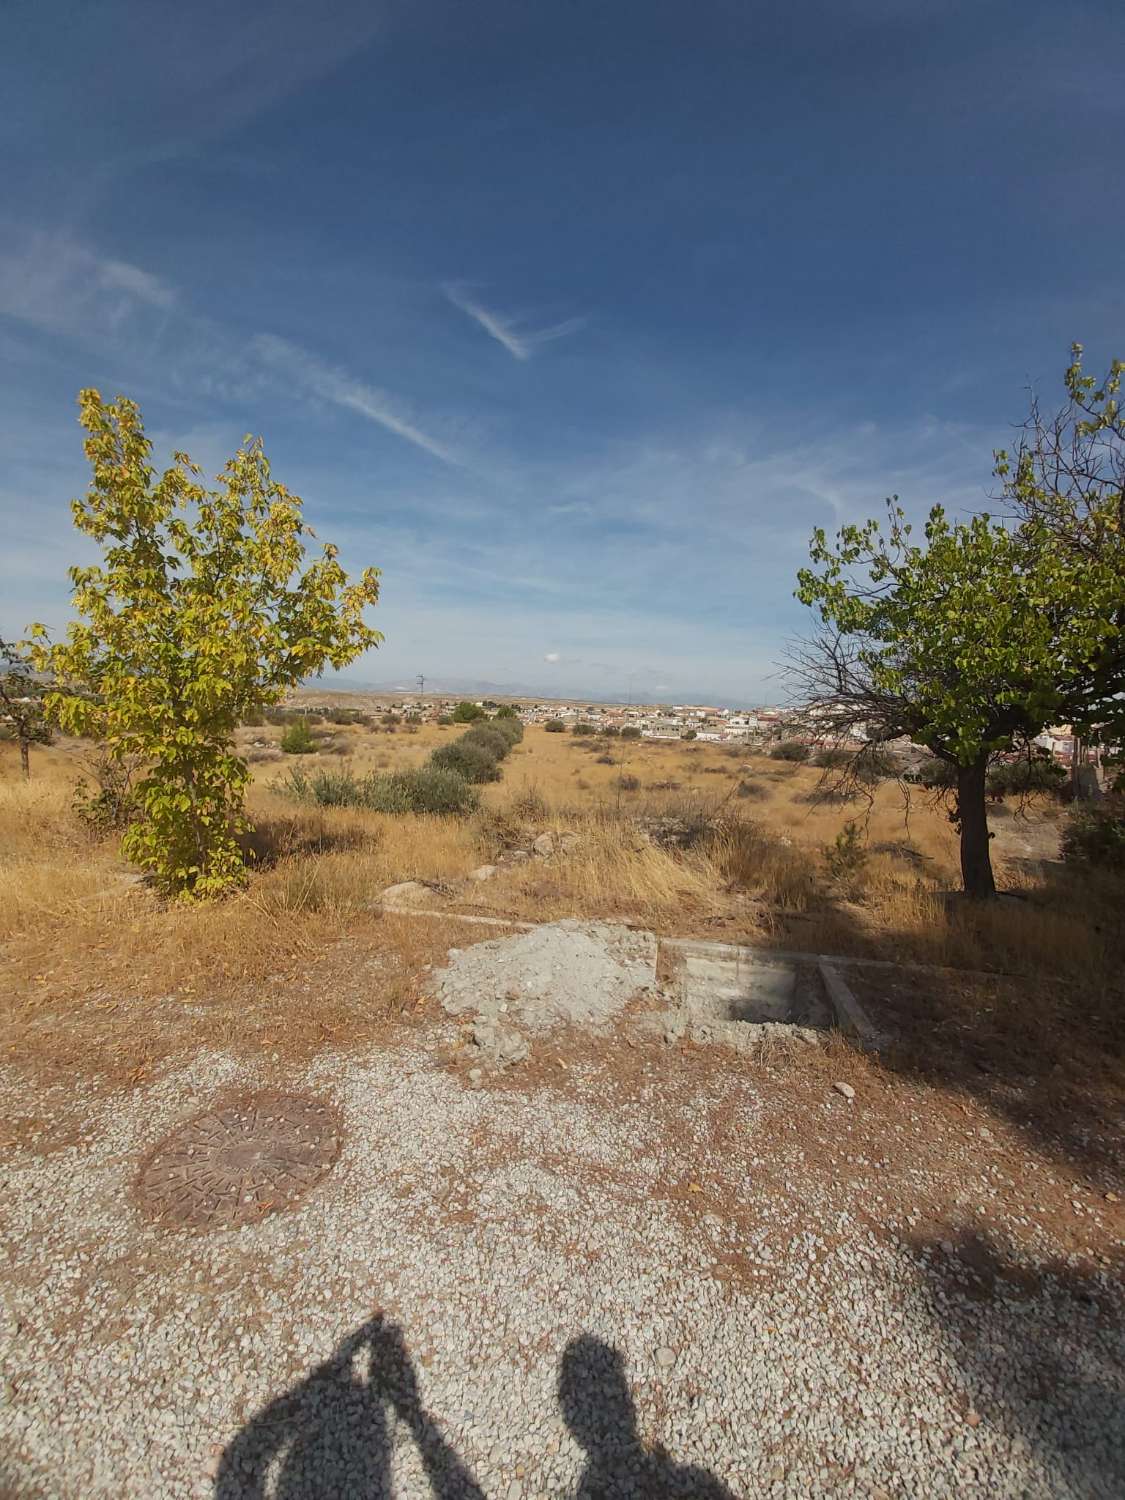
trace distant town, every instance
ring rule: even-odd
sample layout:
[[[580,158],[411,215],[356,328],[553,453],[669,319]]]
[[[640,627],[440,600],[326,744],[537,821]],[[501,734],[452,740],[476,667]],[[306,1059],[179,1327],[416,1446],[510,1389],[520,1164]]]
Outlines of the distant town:
[[[437,723],[450,716],[461,701],[470,701],[488,711],[509,703],[527,726],[557,721],[570,731],[580,724],[595,733],[618,732],[625,728],[636,728],[644,740],[691,740],[716,743],[743,743],[756,748],[789,739],[817,747],[829,742],[817,728],[817,707],[769,706],[734,708],[700,704],[616,704],[583,700],[519,699],[504,696],[476,698],[453,694],[366,693],[308,688],[289,696],[288,707],[312,709],[347,703],[371,713],[392,713],[419,723]],[[1069,726],[1053,726],[1036,738],[1035,744],[1064,766],[1072,766],[1076,755],[1100,769],[1101,755],[1098,746],[1080,744]],[[904,739],[886,747],[908,756],[930,753]]]

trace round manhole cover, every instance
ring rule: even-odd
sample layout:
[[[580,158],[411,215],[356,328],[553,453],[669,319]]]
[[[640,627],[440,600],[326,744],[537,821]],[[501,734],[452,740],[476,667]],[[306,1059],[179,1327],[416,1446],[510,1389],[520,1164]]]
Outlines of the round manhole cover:
[[[279,1094],[261,1094],[214,1109],[185,1123],[157,1146],[143,1164],[137,1186],[141,1204],[148,1215],[167,1224],[188,1227],[215,1228],[244,1223],[295,1205],[332,1166],[340,1150],[341,1126],[335,1109],[314,1097]]]

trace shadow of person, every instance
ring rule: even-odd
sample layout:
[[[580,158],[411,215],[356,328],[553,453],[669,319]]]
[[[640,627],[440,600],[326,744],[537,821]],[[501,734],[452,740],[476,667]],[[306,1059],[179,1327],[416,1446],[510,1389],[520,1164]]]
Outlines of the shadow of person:
[[[586,1453],[586,1465],[576,1492],[576,1500],[617,1500],[620,1496],[639,1495],[648,1500],[661,1500],[665,1497],[690,1497],[694,1500],[735,1500],[734,1494],[705,1469],[675,1464],[661,1448],[650,1450],[642,1444],[637,1429],[636,1409],[627,1384],[622,1357],[616,1349],[593,1335],[584,1334],[572,1340],[565,1350],[559,1367],[558,1392],[560,1406],[569,1430]]]
[[[301,1382],[263,1408],[234,1437],[222,1455],[215,1481],[215,1500],[291,1500],[374,1500],[391,1495],[391,1413],[408,1428],[417,1446],[433,1495],[442,1500],[484,1500],[483,1493],[421,1405],[415,1375],[400,1329],[377,1316],[351,1334]]]

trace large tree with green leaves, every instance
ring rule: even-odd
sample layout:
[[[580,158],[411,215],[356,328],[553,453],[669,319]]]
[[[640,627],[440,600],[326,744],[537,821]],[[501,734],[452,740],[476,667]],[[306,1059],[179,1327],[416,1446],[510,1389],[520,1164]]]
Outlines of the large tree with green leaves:
[[[315,535],[303,519],[301,500],[273,478],[260,440],[246,440],[210,490],[199,480],[200,470],[183,452],[158,476],[138,408],[124,397],[106,404],[96,390],[83,390],[78,402],[93,479],[85,498],[72,503],[75,525],[103,548],[102,564],[70,569],[76,620],[62,642],[51,643],[43,626],[32,626],[33,663],[54,678],[47,710],[67,732],[102,742],[111,758],[143,757],[146,771],[137,789],[138,816],[125,833],[124,852],[171,894],[207,898],[241,883],[245,862],[237,836],[245,830],[243,795],[249,771],[234,749],[233,732],[243,714],[281,699],[286,690],[328,665],[342,667],[382,639],[364,620],[364,610],[378,599],[378,570],[370,568],[350,584],[330,543],[308,560],[303,539]]]
[[[915,540],[896,497],[888,502],[887,523],[844,526],[831,543],[822,529],[813,533],[809,567],[800,571],[797,596],[819,612],[820,630],[794,651],[793,664],[822,734],[840,739],[863,732],[873,745],[905,735],[954,768],[965,892],[981,898],[996,893],[989,851],[985,782],[990,757],[1028,745],[1048,724],[1101,724],[1118,712],[1125,681],[1125,571],[1121,567],[1121,489],[1108,482],[1082,499],[1051,461],[1033,414],[1028,440],[1013,460],[1000,453],[996,470],[1013,515],[998,521],[985,514],[954,524],[940,506],[931,510],[921,542]],[[1070,444],[1081,467],[1083,442],[1092,437],[1120,458],[1120,431],[1073,407],[1075,385],[1083,392],[1081,369],[1071,366],[1072,406],[1049,429]],[[1117,395],[1113,383],[1088,390],[1103,407]]]

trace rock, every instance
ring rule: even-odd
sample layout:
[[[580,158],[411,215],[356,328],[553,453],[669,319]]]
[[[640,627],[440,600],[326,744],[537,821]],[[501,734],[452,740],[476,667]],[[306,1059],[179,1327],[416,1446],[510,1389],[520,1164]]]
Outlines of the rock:
[[[568,853],[581,843],[581,836],[571,831],[564,831],[559,838],[559,846],[562,852]]]
[[[484,1074],[480,1067],[475,1067],[469,1070],[468,1075],[469,1084],[478,1088],[483,1081]]]
[[[504,1069],[524,1060],[529,1054],[529,1043],[520,1033],[496,1020],[481,1016],[474,1021],[470,1029],[470,1039],[490,1065],[499,1069]]]
[[[552,832],[544,832],[536,837],[532,844],[532,850],[535,855],[541,858],[551,857],[555,850],[555,839]]]
[[[380,899],[383,906],[389,909],[413,906],[431,897],[432,893],[428,886],[418,881],[405,881],[390,886],[383,890]]]
[[[492,878],[498,874],[498,867],[493,864],[485,864],[475,869],[468,874],[470,880],[483,882]]]
[[[662,1369],[670,1369],[674,1364],[676,1360],[676,1355],[674,1350],[667,1346],[660,1346],[655,1352],[655,1363]]]
[[[520,848],[507,851],[500,856],[499,863],[502,865],[508,865],[526,862],[530,860],[531,856],[530,851]]]
[[[837,1081],[832,1084],[834,1090],[840,1094],[846,1099],[851,1100],[855,1098],[855,1089],[849,1084],[842,1081]]]

